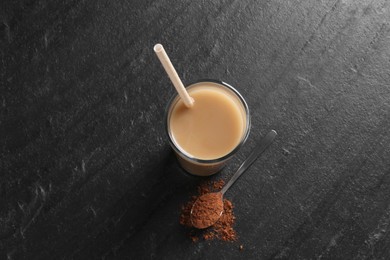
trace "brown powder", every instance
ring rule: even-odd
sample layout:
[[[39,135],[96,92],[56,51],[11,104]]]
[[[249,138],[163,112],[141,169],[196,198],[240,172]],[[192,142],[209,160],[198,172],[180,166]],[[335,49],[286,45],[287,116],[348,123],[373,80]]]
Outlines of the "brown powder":
[[[225,184],[226,183],[222,180],[217,181],[213,182],[212,183],[213,190],[215,190],[220,191],[223,187]]]
[[[198,197],[204,194],[212,192],[220,191],[224,184],[224,180],[218,180],[220,181],[202,183],[198,188],[198,196],[193,196],[189,202],[182,206],[180,218],[180,224],[190,228],[190,237],[193,242],[197,242],[201,236],[205,240],[219,239],[225,241],[233,241],[237,240],[237,236],[236,232],[233,227],[235,221],[235,217],[233,213],[233,204],[229,200],[225,199],[223,201],[223,206],[224,210],[221,216],[215,224],[209,228],[201,230],[194,229],[191,220],[191,210],[193,205]]]
[[[224,206],[222,198],[222,194],[219,192],[215,192],[211,193],[207,193],[202,195],[198,197],[196,201],[193,205],[191,215],[191,221],[193,226],[199,229],[207,228],[215,223],[220,217],[224,209]]]

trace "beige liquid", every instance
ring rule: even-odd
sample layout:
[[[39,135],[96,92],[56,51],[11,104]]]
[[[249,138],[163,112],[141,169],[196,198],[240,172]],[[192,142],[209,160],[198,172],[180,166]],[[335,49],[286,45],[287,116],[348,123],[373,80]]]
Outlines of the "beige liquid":
[[[199,159],[208,160],[220,158],[228,154],[239,144],[243,137],[246,125],[246,116],[244,108],[236,95],[229,90],[212,83],[201,83],[198,85],[188,89],[190,96],[195,100],[193,108],[186,108],[181,99],[177,102],[172,111],[169,124],[171,133],[176,144],[189,156]]]

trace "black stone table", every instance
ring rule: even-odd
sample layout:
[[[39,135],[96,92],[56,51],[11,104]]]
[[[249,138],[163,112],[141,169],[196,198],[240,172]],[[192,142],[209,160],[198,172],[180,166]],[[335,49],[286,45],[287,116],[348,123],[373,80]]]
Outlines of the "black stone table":
[[[390,259],[390,0],[363,1],[227,0],[205,1],[139,0],[125,1],[91,0],[2,0],[0,9],[0,259]],[[250,136],[244,147],[224,170],[208,180],[227,179],[260,139],[272,128],[279,133],[276,141],[226,195],[235,204],[236,228],[239,238],[236,242],[206,241],[192,242],[186,229],[178,224],[180,208],[196,190],[197,185],[205,179],[186,174],[178,165],[164,133],[164,111],[174,89],[153,51],[154,43],[163,43],[185,85],[200,78],[220,79],[236,87],[246,99],[251,111],[252,124]]]

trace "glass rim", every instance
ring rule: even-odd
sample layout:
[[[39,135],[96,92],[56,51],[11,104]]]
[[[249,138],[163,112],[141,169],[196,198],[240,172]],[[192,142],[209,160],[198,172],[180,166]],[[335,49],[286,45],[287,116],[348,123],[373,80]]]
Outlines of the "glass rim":
[[[171,147],[181,156],[190,161],[195,162],[201,164],[209,164],[218,163],[224,161],[236,153],[242,146],[246,141],[249,135],[251,123],[250,118],[249,108],[245,100],[239,92],[233,87],[229,84],[220,80],[208,79],[201,79],[196,81],[192,82],[185,87],[189,88],[194,85],[200,83],[206,83],[211,82],[223,86],[231,91],[237,96],[245,111],[246,119],[246,126],[245,131],[238,145],[231,151],[227,154],[221,157],[213,159],[202,159],[191,156],[178,145],[174,141],[174,139],[170,131],[168,119],[175,100],[178,96],[177,92],[171,97],[166,108],[165,117],[165,128]]]

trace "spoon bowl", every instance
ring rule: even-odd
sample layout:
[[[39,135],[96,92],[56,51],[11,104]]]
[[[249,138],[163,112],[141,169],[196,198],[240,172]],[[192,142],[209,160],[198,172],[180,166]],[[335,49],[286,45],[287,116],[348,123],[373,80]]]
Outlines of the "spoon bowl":
[[[193,226],[199,229],[203,229],[208,227],[215,223],[221,216],[223,212],[223,194],[220,192],[213,192],[204,194],[197,198],[197,199],[193,205],[191,211],[191,222]]]

